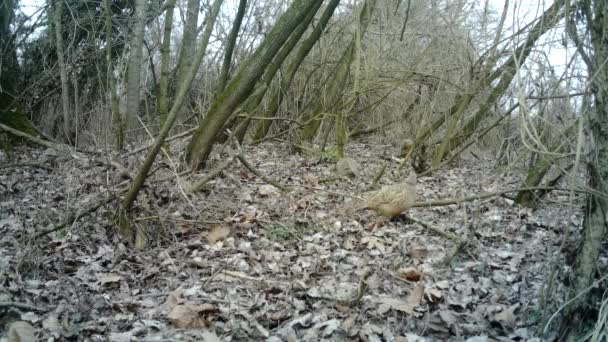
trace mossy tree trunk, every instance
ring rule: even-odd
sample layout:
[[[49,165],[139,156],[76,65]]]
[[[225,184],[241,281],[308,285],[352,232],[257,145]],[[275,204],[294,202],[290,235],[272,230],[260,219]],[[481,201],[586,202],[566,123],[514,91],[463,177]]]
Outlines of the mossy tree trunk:
[[[315,5],[308,13],[273,59],[272,63],[267,68],[262,77],[259,87],[261,87],[260,91],[255,92],[256,96],[250,96],[245,103],[242,111],[248,115],[238,126],[235,132],[235,136],[241,144],[251,121],[251,117],[257,112],[257,109],[268,89],[270,89],[272,81],[276,73],[302,36],[314,18],[323,1],[317,0]]]
[[[268,132],[273,122],[270,118],[275,116],[281,104],[285,94],[289,89],[297,71],[302,63],[322,34],[340,1],[341,0],[330,0],[319,21],[308,37],[303,41],[282,78],[279,86],[275,88],[269,97],[270,101],[268,108],[262,115],[263,119],[259,121],[254,134],[254,140],[258,140],[264,138]]]
[[[279,19],[253,54],[239,69],[222,94],[216,99],[207,115],[201,122],[194,134],[186,150],[186,160],[192,169],[197,169],[203,166],[211,153],[213,145],[222,128],[237,108],[254,90],[256,83],[279,50],[306,15],[316,4],[316,0],[295,0]]]
[[[0,1],[0,51],[4,51],[0,57],[0,110],[5,110],[9,107],[16,89],[17,76],[19,72],[19,66],[17,62],[16,50],[14,46],[14,40],[10,29],[14,19],[14,14],[15,4],[14,0]]]
[[[4,52],[0,57],[0,123],[28,134],[35,135],[35,130],[20,106],[16,101],[15,94],[21,93],[21,86],[18,82],[18,76],[20,72],[20,68],[17,62],[17,58],[15,46],[15,40],[11,31],[11,25],[14,21],[15,2],[11,0],[0,1],[0,51]],[[27,143],[27,140],[21,137],[7,133],[0,132],[0,148],[10,153],[13,146],[17,144]]]
[[[173,16],[176,0],[168,0],[166,4],[166,11],[164,25],[163,41],[161,47],[161,72],[159,86],[158,107],[160,127],[164,125],[167,119],[169,108],[168,88],[170,75],[169,68],[170,51],[172,26],[173,22]]]
[[[538,187],[547,173],[555,163],[561,153],[565,152],[569,142],[579,124],[579,120],[576,120],[573,124],[566,129],[560,135],[564,138],[548,150],[549,153],[544,154],[531,165],[528,170],[527,176],[520,188],[527,188]],[[517,193],[515,200],[516,203],[527,207],[534,207],[537,202],[538,194],[542,193],[546,195],[545,191],[522,190]]]
[[[184,31],[179,54],[177,68],[177,84],[180,84],[186,76],[186,74],[189,70],[192,63],[196,47],[198,18],[200,4],[200,0],[188,0],[186,7],[186,19],[184,25]]]

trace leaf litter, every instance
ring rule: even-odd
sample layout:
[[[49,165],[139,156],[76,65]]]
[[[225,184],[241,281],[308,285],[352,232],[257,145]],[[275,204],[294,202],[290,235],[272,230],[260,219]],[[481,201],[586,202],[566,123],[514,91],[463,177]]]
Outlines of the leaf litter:
[[[411,208],[407,214],[465,238],[467,243],[447,266],[437,265],[451,250],[453,243],[405,219],[383,221],[368,210],[349,213],[345,210],[357,196],[367,191],[373,177],[383,163],[390,163],[380,185],[402,181],[409,173],[385,156],[384,148],[354,143],[347,149],[360,174],[325,181],[336,175],[335,161],[289,154],[284,147],[269,144],[245,149],[246,159],[268,177],[292,190],[287,193],[263,182],[240,164],[233,163],[200,191],[186,198],[169,169],[162,168],[153,175],[149,183],[142,191],[132,215],[134,224],[145,231],[147,246],[140,252],[118,237],[114,223],[116,201],[58,231],[31,242],[26,237],[60,222],[66,214],[107,195],[113,185],[126,180],[104,165],[46,151],[25,149],[15,154],[19,160],[38,160],[54,168],[12,168],[0,170],[0,269],[2,273],[1,308],[6,322],[24,322],[17,334],[29,334],[32,326],[38,339],[97,341],[246,341],[253,340],[286,341],[504,341],[517,340],[538,341],[539,296],[546,274],[547,260],[555,256],[562,231],[581,224],[582,212],[573,208],[571,218],[562,215],[566,199],[555,193],[537,212],[516,207],[509,199],[498,197],[447,206]],[[452,198],[502,189],[521,180],[517,174],[497,174],[490,161],[460,162],[458,166],[418,180],[419,201]],[[203,170],[179,182],[194,182],[205,174]],[[135,157],[124,164],[140,165]],[[560,267],[571,268],[565,261]]]

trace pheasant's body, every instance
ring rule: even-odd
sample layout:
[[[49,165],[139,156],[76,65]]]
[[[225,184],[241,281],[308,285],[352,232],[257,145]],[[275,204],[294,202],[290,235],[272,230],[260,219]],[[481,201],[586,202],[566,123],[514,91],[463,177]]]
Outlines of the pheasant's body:
[[[411,208],[416,200],[416,177],[414,173],[412,173],[405,182],[384,187],[367,198],[365,205],[361,209],[370,209],[383,216],[392,217],[397,216]]]

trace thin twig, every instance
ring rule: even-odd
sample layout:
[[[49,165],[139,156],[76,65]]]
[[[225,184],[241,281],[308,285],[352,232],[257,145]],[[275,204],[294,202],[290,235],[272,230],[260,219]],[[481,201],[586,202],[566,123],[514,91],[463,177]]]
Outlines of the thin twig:
[[[0,169],[13,168],[30,167],[43,169],[50,172],[53,171],[53,168],[47,166],[40,163],[30,162],[22,162],[20,163],[12,163],[0,165]]]
[[[291,189],[280,184],[269,178],[262,173],[247,161],[242,154],[237,154],[236,157],[244,166],[261,179],[265,182],[269,184],[274,186],[282,191],[287,192],[291,190]]]
[[[450,251],[439,264],[444,265],[448,265],[454,257],[459,251],[465,243],[464,239],[454,234],[448,232],[438,227],[427,222],[422,221],[408,216],[408,219],[437,234],[455,243],[454,247]]]
[[[460,198],[447,199],[431,201],[421,202],[415,202],[411,207],[429,207],[444,206],[477,200],[498,196],[501,196],[508,193],[523,191],[536,190],[552,190],[571,191],[585,193],[587,192],[587,190],[579,189],[569,189],[554,187],[543,187],[542,186],[538,187],[518,188],[508,190],[493,192],[479,194]]]
[[[228,158],[221,164],[219,166],[212,170],[202,178],[191,185],[186,191],[190,193],[193,193],[199,190],[207,183],[216,177],[225,169],[234,162],[237,156],[233,156]]]
[[[0,308],[11,307],[12,307],[23,310],[35,311],[38,312],[49,311],[50,309],[36,305],[27,304],[23,303],[15,302],[0,302]]]

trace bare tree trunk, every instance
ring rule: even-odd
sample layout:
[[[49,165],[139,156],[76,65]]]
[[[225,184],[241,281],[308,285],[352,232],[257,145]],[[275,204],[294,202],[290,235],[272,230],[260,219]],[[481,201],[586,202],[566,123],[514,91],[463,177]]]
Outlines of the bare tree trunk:
[[[123,124],[127,132],[136,121],[136,117],[139,113],[140,105],[140,88],[141,68],[143,64],[143,43],[145,27],[145,19],[147,4],[147,0],[135,0],[135,17],[130,45],[130,51],[128,67],[127,90],[127,103],[125,120]]]
[[[163,41],[161,47],[161,72],[159,88],[158,106],[160,127],[164,125],[166,121],[168,113],[168,87],[170,74],[169,69],[170,46],[171,42],[171,36],[173,20],[173,16],[176,0],[168,0],[166,6],[166,11],[164,25]]]
[[[61,90],[62,116],[63,116],[63,131],[65,140],[70,144],[74,143],[73,139],[72,124],[72,120],[69,109],[69,93],[65,56],[62,27],[63,0],[50,0],[53,16],[53,23],[55,34],[55,43],[60,74]]]
[[[247,0],[240,0],[236,15],[231,30],[227,39],[222,67],[220,73],[218,86],[216,92],[216,96],[222,93],[229,77],[229,73],[232,62],[232,58],[234,49],[238,35],[239,31],[241,27],[247,4]]]
[[[110,109],[115,147],[118,151],[122,150],[124,143],[124,132],[123,119],[120,112],[118,99],[116,91],[116,85],[113,72],[112,59],[112,12],[111,10],[112,0],[104,0],[106,39],[106,73],[107,91],[109,94]]]
[[[187,72],[189,72],[195,52],[197,37],[198,16],[200,5],[200,0],[188,0],[187,4],[186,17],[183,36],[177,66],[177,83],[180,84],[185,77]]]
[[[254,90],[254,86],[278,51],[308,12],[315,4],[316,0],[294,0],[287,11],[281,16],[251,57],[239,69],[224,91],[213,104],[208,114],[201,122],[186,150],[186,159],[192,169],[196,169],[203,166],[211,152],[214,141],[224,125],[237,108]]]
[[[588,194],[586,209],[583,225],[583,239],[577,256],[572,297],[581,295],[570,308],[569,314],[583,316],[589,310],[585,310],[587,294],[592,286],[596,274],[598,258],[608,230],[608,222],[607,218],[608,202],[605,196],[608,192],[608,69],[605,64],[608,59],[608,45],[605,40],[608,35],[608,3],[604,1],[584,1],[579,6],[577,13],[589,31],[589,44],[584,47],[577,39],[575,23],[570,23],[574,32],[571,36],[577,45],[577,48],[587,65],[590,86],[594,99],[594,109],[589,111],[589,159],[587,163],[589,175],[589,187],[596,191]],[[590,44],[590,55],[585,51]]]

